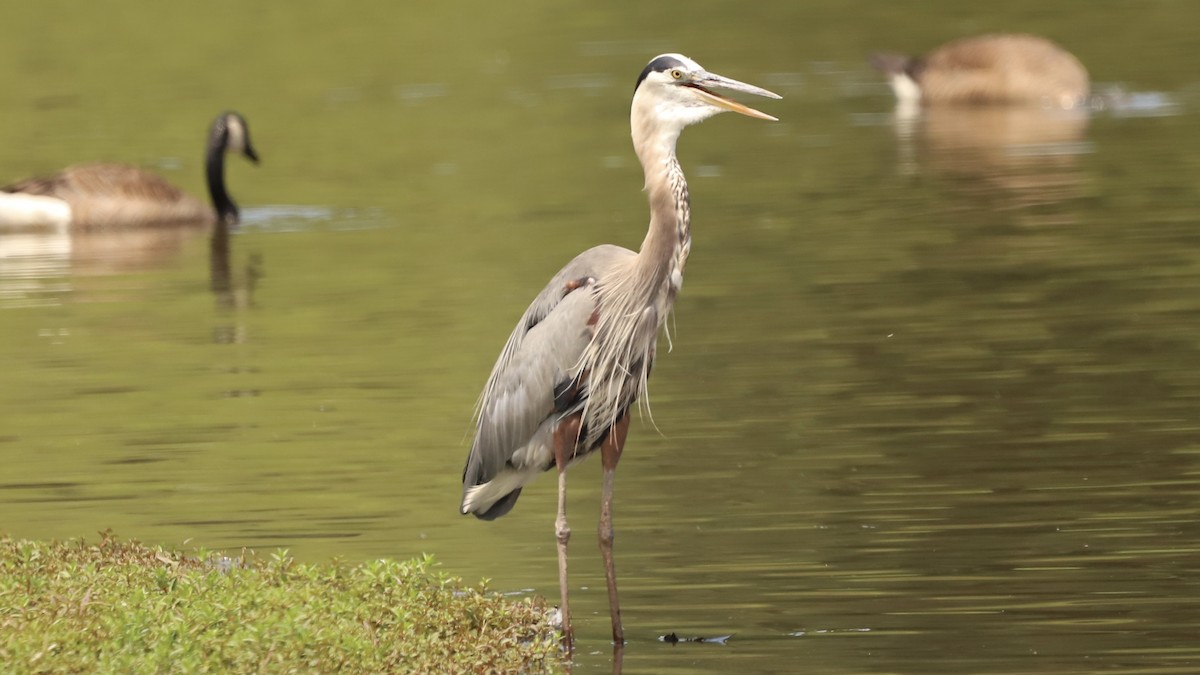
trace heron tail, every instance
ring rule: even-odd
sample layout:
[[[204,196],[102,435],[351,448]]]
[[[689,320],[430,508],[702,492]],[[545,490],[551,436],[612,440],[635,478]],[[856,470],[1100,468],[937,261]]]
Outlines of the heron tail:
[[[514,506],[521,492],[520,488],[506,494],[485,510],[471,512],[478,518],[482,520],[489,521],[493,520],[508,513]]]
[[[519,497],[523,485],[534,477],[537,473],[516,471],[510,468],[501,472],[486,482],[469,486],[464,489],[460,512],[464,514],[470,513],[483,520],[494,520],[510,511]]]

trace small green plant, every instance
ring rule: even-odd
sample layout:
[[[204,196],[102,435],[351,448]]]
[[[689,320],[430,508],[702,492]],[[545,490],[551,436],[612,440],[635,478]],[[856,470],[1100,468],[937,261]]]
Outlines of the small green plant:
[[[542,599],[508,600],[441,573],[430,556],[407,562],[377,560],[350,567],[340,560],[324,566],[298,563],[283,549],[262,560],[241,555],[232,559],[201,549],[193,556],[115,538],[104,532],[98,544],[79,540],[45,543],[0,538],[0,659],[4,672],[350,672],[479,673],[560,671],[557,637],[546,623],[547,609]]]

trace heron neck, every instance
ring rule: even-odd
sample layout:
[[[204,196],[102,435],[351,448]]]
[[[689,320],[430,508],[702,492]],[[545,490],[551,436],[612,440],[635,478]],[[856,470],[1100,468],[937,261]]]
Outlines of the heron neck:
[[[206,177],[211,200],[216,212],[218,220],[225,222],[236,222],[238,218],[238,208],[226,189],[224,177],[224,158],[225,154],[221,146],[217,144],[210,143],[206,158]]]
[[[656,279],[668,278],[672,280],[672,289],[677,292],[690,247],[690,202],[686,180],[675,151],[678,132],[659,135],[655,142],[638,145],[638,154],[643,164],[651,214],[649,229],[638,254],[638,264]]]

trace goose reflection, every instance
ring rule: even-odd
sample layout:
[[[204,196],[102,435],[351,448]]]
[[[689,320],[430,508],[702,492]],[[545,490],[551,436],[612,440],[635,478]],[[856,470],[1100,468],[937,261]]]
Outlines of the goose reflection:
[[[235,269],[231,241],[231,225],[219,223],[212,226],[124,229],[100,231],[80,231],[67,229],[0,234],[0,308],[57,305],[69,294],[73,301],[88,300],[93,296],[88,289],[96,285],[83,280],[164,269],[175,264],[188,246],[199,242],[205,233],[209,232],[209,286],[219,309],[230,310],[252,306],[254,290],[261,275],[262,259],[259,253],[251,254],[241,269]]]
[[[188,244],[202,236],[206,228],[200,227],[173,227],[169,228],[147,228],[88,232],[63,229],[9,233],[0,233],[0,307],[36,306],[60,304],[64,293],[73,293],[74,300],[88,297],[74,280],[109,276],[157,269],[170,265]]]
[[[905,174],[928,174],[944,180],[959,194],[985,202],[990,208],[1027,209],[1068,202],[1086,195],[1086,180],[1080,164],[1080,157],[1093,149],[1087,140],[1088,112],[1081,109],[1056,109],[1037,106],[1008,105],[1004,106],[954,106],[928,107],[915,111],[899,107],[892,119],[899,146],[900,168]]]
[[[219,223],[212,229],[210,237],[210,287],[219,309],[234,310],[252,306],[254,291],[262,274],[262,256],[258,253],[251,254],[240,274],[235,274],[233,270],[231,249],[230,224]],[[240,330],[219,331],[215,339],[219,342],[239,342],[238,336]]]

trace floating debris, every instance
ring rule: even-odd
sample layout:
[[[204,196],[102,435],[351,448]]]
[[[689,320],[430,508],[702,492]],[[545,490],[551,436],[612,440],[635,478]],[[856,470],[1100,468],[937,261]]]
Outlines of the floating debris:
[[[674,644],[684,642],[707,643],[724,645],[734,634],[725,635],[713,637],[680,637],[674,632],[668,634],[659,636],[658,640],[665,643]]]

